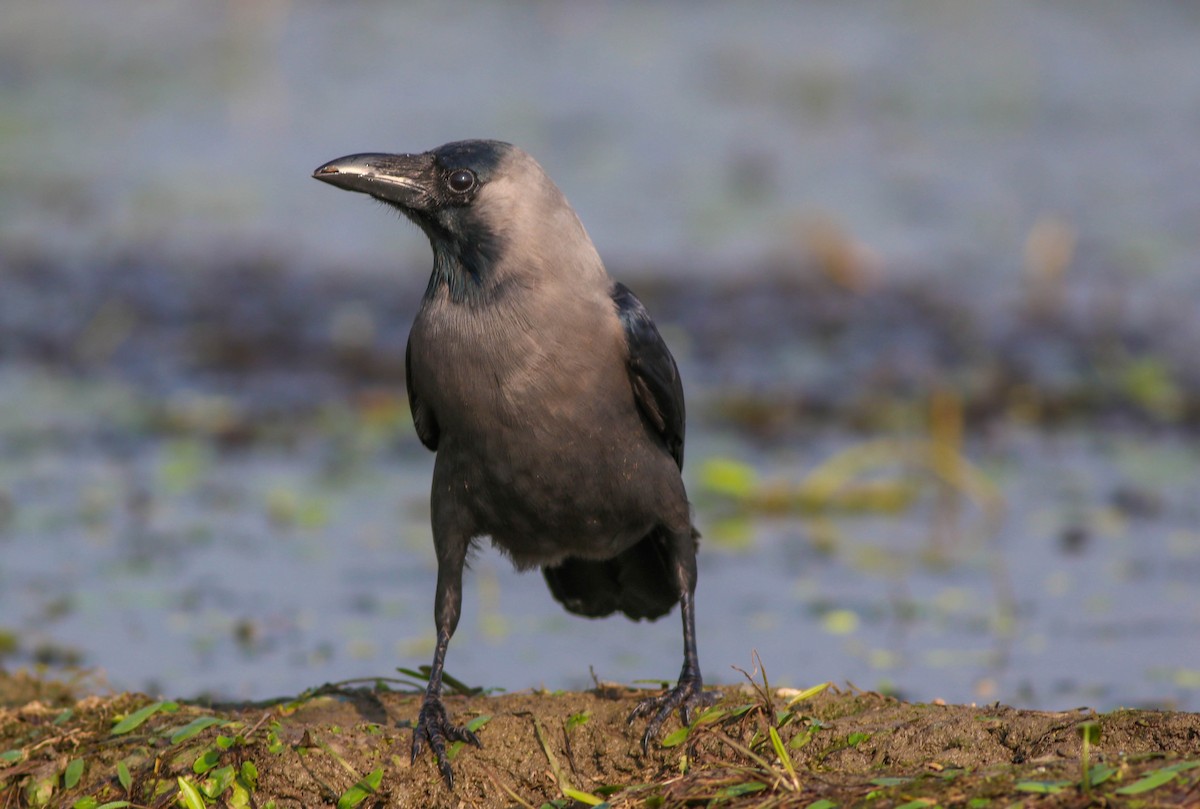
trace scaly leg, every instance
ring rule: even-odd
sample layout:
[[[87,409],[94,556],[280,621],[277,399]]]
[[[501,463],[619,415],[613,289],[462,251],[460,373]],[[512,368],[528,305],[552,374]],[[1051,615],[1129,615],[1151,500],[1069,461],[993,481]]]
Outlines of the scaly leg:
[[[675,709],[679,709],[682,722],[686,725],[691,723],[693,711],[707,707],[719,700],[722,695],[718,692],[704,692],[699,668],[695,629],[694,594],[696,583],[696,538],[690,534],[685,537],[673,536],[670,551],[673,556],[676,579],[679,587],[684,639],[684,661],[676,686],[665,694],[640,701],[628,718],[629,724],[641,717],[651,716],[642,739],[643,752],[647,751],[650,743],[657,735],[663,723]]]
[[[452,789],[454,784],[453,774],[446,753],[446,740],[467,742],[480,748],[481,743],[473,732],[450,723],[441,699],[442,680],[445,657],[449,641],[457,626],[461,610],[462,578],[467,542],[440,542],[435,533],[435,545],[438,555],[438,574],[435,603],[436,646],[428,684],[413,732],[411,755],[414,764],[427,741],[447,786]]]

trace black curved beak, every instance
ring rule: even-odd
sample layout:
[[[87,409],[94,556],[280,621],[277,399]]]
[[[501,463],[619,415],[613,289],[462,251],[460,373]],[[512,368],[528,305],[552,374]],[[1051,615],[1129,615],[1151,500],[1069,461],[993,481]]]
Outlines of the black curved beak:
[[[345,156],[328,162],[313,171],[314,178],[343,189],[367,194],[380,200],[406,209],[421,209],[429,202],[434,184],[434,157],[429,154],[403,154],[362,153]]]

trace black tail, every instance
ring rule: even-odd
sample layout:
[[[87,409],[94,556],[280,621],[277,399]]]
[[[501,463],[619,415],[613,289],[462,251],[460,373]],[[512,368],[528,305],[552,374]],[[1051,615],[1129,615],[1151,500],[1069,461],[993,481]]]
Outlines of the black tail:
[[[681,595],[675,585],[675,575],[670,568],[665,537],[660,529],[655,529],[642,540],[610,560],[588,560],[569,558],[557,566],[542,568],[551,593],[570,612],[588,617],[603,617],[619,611],[632,619],[656,619],[668,613],[679,601]]]

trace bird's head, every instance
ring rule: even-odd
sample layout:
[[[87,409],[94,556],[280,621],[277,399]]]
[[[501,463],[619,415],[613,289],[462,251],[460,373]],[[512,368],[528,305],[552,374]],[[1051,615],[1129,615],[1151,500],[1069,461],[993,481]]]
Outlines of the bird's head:
[[[604,272],[591,241],[564,196],[533,158],[512,144],[489,140],[471,140],[449,143],[427,152],[416,154],[361,153],[335,159],[314,170],[313,177],[337,187],[366,194],[397,209],[424,230],[434,250],[434,277],[430,284],[445,280],[455,298],[514,281],[529,283],[541,277],[567,274]]]

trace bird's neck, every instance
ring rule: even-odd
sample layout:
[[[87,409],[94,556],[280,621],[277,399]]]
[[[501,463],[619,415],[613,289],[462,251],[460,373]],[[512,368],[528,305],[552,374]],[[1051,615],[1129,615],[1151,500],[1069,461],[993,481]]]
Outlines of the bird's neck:
[[[434,256],[434,264],[426,291],[426,299],[438,296],[444,289],[452,303],[472,305],[486,302],[494,296],[497,278],[492,270],[498,258],[497,246],[487,240],[442,240],[431,234],[430,239]]]
[[[440,257],[436,252],[434,265],[425,294],[426,298],[431,299],[445,292],[454,303],[472,303],[485,297],[485,286],[482,278],[456,261]]]

